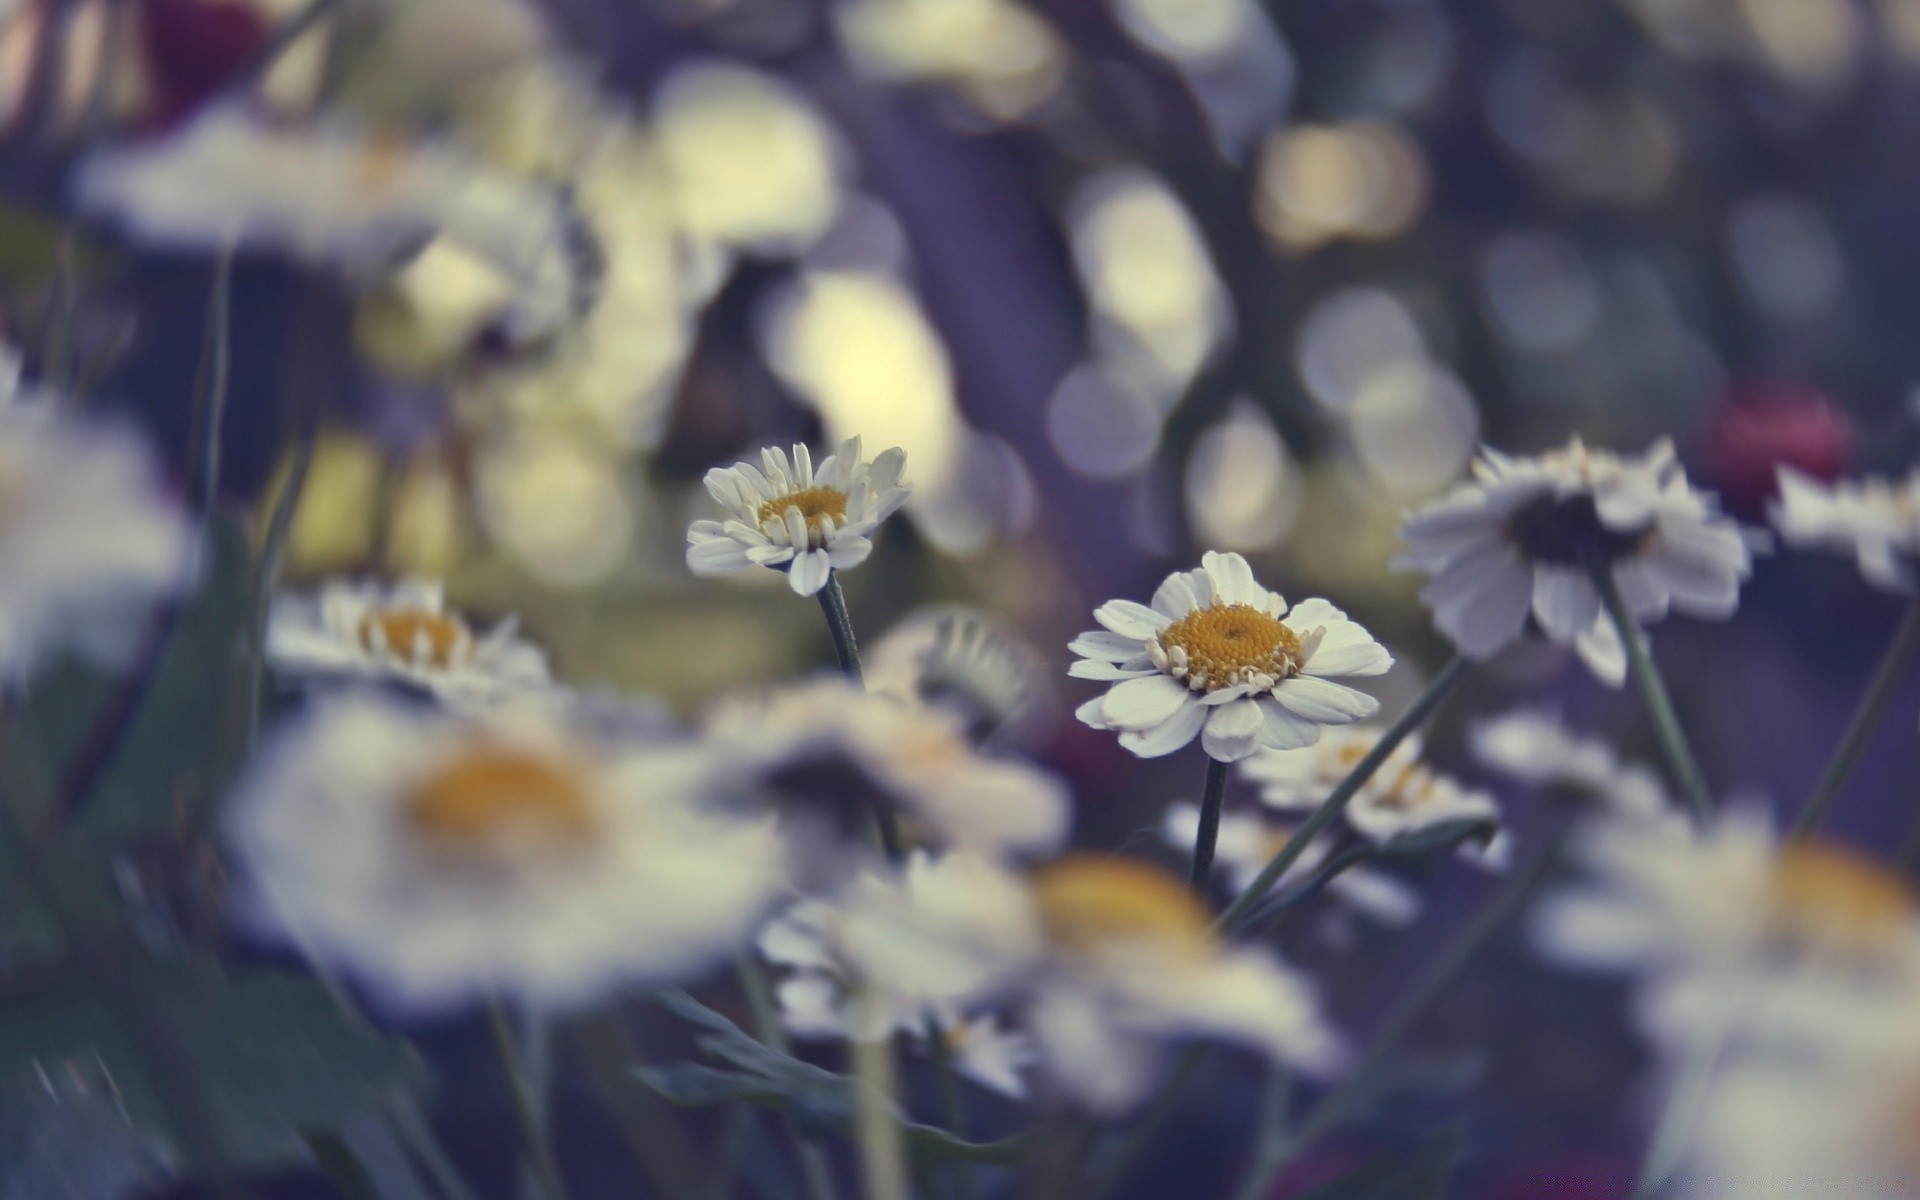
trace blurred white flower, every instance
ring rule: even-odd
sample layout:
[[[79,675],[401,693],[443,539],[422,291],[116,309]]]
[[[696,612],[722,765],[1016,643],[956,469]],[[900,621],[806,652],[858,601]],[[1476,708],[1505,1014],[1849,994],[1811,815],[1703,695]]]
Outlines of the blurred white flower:
[[[872,691],[945,711],[959,719],[976,742],[986,742],[1018,723],[1032,711],[1038,686],[1038,661],[1031,648],[997,629],[986,616],[960,607],[934,607],[911,614],[865,650],[865,678]]]
[[[728,521],[696,520],[689,529],[688,567],[697,575],[724,575],[757,565],[787,571],[791,588],[799,595],[813,595],[826,585],[832,570],[854,567],[865,560],[873,547],[868,535],[905,503],[911,489],[900,482],[906,456],[898,448],[885,451],[870,463],[862,460],[858,436],[843,443],[815,469],[806,445],[794,444],[791,459],[777,447],[762,450],[763,470],[749,462],[709,471],[704,482],[711,496],[730,511]]]
[[[589,1003],[621,985],[658,984],[692,977],[741,947],[776,896],[781,850],[772,824],[718,815],[702,788],[713,773],[704,753],[687,745],[600,747],[563,732],[543,712],[500,708],[479,721],[447,715],[376,692],[330,696],[275,736],[248,772],[228,812],[227,833],[241,879],[237,915],[247,926],[295,946],[319,965],[347,972],[396,1010],[430,1010],[495,995],[543,1011]]]
[[[1081,657],[1068,672],[1076,678],[1118,682],[1076,713],[1090,727],[1119,730],[1121,745],[1143,758],[1169,754],[1200,736],[1207,755],[1219,761],[1238,761],[1264,748],[1287,749],[1313,745],[1326,725],[1344,725],[1374,714],[1379,701],[1327,677],[1382,675],[1393,659],[1366,630],[1324,599],[1310,599],[1290,609],[1282,597],[1258,585],[1246,560],[1236,553],[1207,553],[1199,570],[1172,574],[1155,593],[1151,607],[1120,599],[1103,604],[1093,615],[1106,629],[1083,634],[1068,647]]]
[[[1645,623],[1665,618],[1670,608],[1703,618],[1726,619],[1737,609],[1740,584],[1751,574],[1751,549],[1739,526],[1719,512],[1716,498],[1691,487],[1670,442],[1663,440],[1637,458],[1589,449],[1577,438],[1565,448],[1539,456],[1510,457],[1486,447],[1474,466],[1474,478],[1408,517],[1402,531],[1409,550],[1395,565],[1432,576],[1421,593],[1440,629],[1470,658],[1483,661],[1522,636],[1531,620],[1551,641],[1574,645],[1597,676],[1617,686],[1625,677],[1626,654],[1589,572],[1596,567],[1608,569],[1633,617]]]
[[[846,860],[873,853],[870,828],[876,808],[894,813],[910,839],[991,857],[1049,852],[1066,837],[1070,795],[1061,780],[1023,763],[982,755],[969,743],[958,722],[941,712],[907,707],[834,676],[722,703],[705,724],[706,740],[737,794],[778,812],[803,889],[847,880]]]
[[[542,691],[554,687],[545,653],[518,636],[517,619],[507,618],[477,637],[462,617],[446,608],[441,583],[410,579],[387,586],[374,582],[329,581],[314,594],[276,596],[269,615],[266,650],[270,665],[282,676],[328,680],[369,679],[401,683],[429,692],[451,706],[485,706],[519,694]]]
[[[1643,764],[1623,762],[1606,741],[1577,734],[1558,715],[1538,709],[1520,709],[1475,724],[1470,734],[1473,753],[1481,763],[1532,787],[1567,789],[1610,810],[1626,814],[1655,815],[1669,810],[1669,799],[1657,773]]]
[[[1865,479],[1824,484],[1789,467],[1778,467],[1779,497],[1770,510],[1773,523],[1788,545],[1829,548],[1853,554],[1864,577],[1878,587],[1907,592],[1913,587],[1912,559],[1920,553],[1920,471],[1900,480]]]
[[[131,428],[64,415],[50,397],[20,385],[17,361],[0,369],[0,680],[13,684],[49,657],[69,649],[110,666],[134,649],[143,630],[143,611],[192,584],[192,532],[175,498],[165,492],[157,464],[144,441]]]
[[[1026,1094],[1020,1070],[1032,1060],[1031,1043],[990,1014],[965,1012],[960,1001],[987,993],[1009,965],[1028,958],[1027,923],[1016,918],[1030,902],[1018,879],[983,859],[953,853],[934,859],[916,851],[902,872],[879,867],[867,872],[837,900],[803,899],[767,925],[756,940],[763,957],[789,971],[776,987],[784,1024],[798,1037],[882,1041],[899,1031],[920,1039],[944,1038],[958,1068],[984,1085],[1018,1098]],[[886,970],[874,977],[863,968],[876,957],[886,960]],[[1017,916],[1009,922],[1002,911],[1010,906]],[[1016,942],[1003,941],[1011,930]]]
[[[77,198],[83,209],[114,216],[142,241],[211,251],[233,245],[265,248],[354,275],[385,272],[440,233],[488,259],[525,291],[546,298],[537,308],[564,310],[574,290],[564,205],[555,189],[493,171],[449,148],[411,143],[341,125],[278,128],[236,106],[215,107],[163,139],[96,150],[81,163],[77,176]]]
[[[1265,811],[1229,811],[1222,814],[1216,841],[1217,864],[1235,893],[1244,891],[1292,838],[1296,828]],[[1386,925],[1404,925],[1418,915],[1422,903],[1417,893],[1395,876],[1362,863],[1339,872],[1327,885],[1328,892],[1358,914]],[[1283,877],[1275,883],[1273,891],[1285,891],[1305,883],[1319,871],[1333,854],[1335,838],[1325,834],[1311,842]],[[1183,852],[1190,852],[1196,840],[1200,813],[1197,805],[1181,802],[1170,806],[1160,827],[1164,841]]]

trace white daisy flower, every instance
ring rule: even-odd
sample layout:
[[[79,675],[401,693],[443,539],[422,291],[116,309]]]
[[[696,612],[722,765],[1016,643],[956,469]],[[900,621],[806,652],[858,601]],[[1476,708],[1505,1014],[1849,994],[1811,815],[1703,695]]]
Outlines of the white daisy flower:
[[[193,533],[175,498],[165,491],[158,466],[146,443],[131,428],[68,416],[23,388],[14,377],[0,401],[0,682],[16,683],[50,657],[70,650],[110,666],[134,651],[145,625],[141,616],[159,602],[186,589],[193,579]]]
[[[545,653],[520,637],[514,618],[504,620],[478,636],[461,616],[445,607],[442,584],[410,579],[387,586],[372,582],[328,582],[316,594],[275,597],[269,616],[266,647],[269,664],[281,675],[335,680],[368,679],[401,683],[429,692],[450,705],[472,707],[554,687]]]
[[[1342,816],[1353,830],[1376,844],[1448,821],[1470,819],[1498,823],[1502,814],[1491,796],[1437,773],[1421,761],[1421,741],[1417,735],[1403,740],[1353,797]],[[1295,750],[1266,750],[1242,763],[1242,775],[1259,785],[1262,802],[1283,811],[1306,812],[1318,807],[1380,741],[1382,729],[1349,727],[1330,731],[1315,745]]]
[[[987,617],[960,607],[943,606],[912,613],[864,651],[866,683],[874,692],[948,711],[961,720],[974,740],[985,743],[1031,714],[1039,687],[1038,658],[1029,647],[997,629]]]
[[[1197,1036],[1237,1041],[1309,1074],[1326,1074],[1343,1056],[1308,984],[1262,949],[1224,944],[1212,930],[1212,916],[1184,885],[1154,868],[1125,859],[1069,855],[1024,878],[975,859],[961,885],[938,890],[930,907],[918,895],[866,893],[867,902],[848,905],[846,949],[862,976],[900,995],[943,996],[959,1006],[997,1001],[1016,1011],[1016,1027],[1031,1035],[1038,1070],[1053,1088],[1095,1112],[1111,1114],[1133,1107],[1152,1092],[1170,1043]]]
[[[957,999],[985,994],[1008,962],[1020,962],[1030,953],[1019,923],[997,919],[996,912],[1009,904],[1023,911],[1028,897],[1016,878],[983,859],[962,855],[929,856],[916,852],[902,873],[886,868],[869,872],[837,902],[804,898],[764,928],[756,941],[762,955],[790,972],[775,986],[784,1025],[799,1038],[882,1041],[897,1033],[944,1040],[957,1068],[983,1085],[1018,1098],[1026,1093],[1021,1071],[1034,1057],[1030,1042],[989,1014],[964,1012]],[[861,964],[874,958],[913,957],[876,977],[867,976]],[[1017,931],[1012,946],[1002,941],[1008,929]]]
[[[1198,570],[1171,574],[1156,592],[1150,607],[1126,600],[1110,600],[1093,614],[1106,629],[1083,634],[1068,647],[1081,657],[1068,672],[1078,678],[1116,682],[1113,688],[1076,711],[1080,719],[1094,728],[1119,730],[1121,744],[1142,758],[1173,753],[1199,735],[1206,753],[1217,761],[1238,761],[1264,749],[1290,749],[1314,744],[1325,726],[1346,724],[1371,716],[1379,707],[1375,698],[1330,681],[1330,677],[1379,675],[1390,669],[1392,658],[1365,629],[1325,600],[1311,599],[1289,609],[1282,597],[1259,586],[1240,554],[1208,552]]]
[[[1739,526],[1720,512],[1716,498],[1691,487],[1669,441],[1662,440],[1637,458],[1589,449],[1577,438],[1563,449],[1537,456],[1511,457],[1485,448],[1473,467],[1474,478],[1410,516],[1401,530],[1409,550],[1395,565],[1431,576],[1422,593],[1439,627],[1470,659],[1485,660],[1520,638],[1531,620],[1553,643],[1574,645],[1597,676],[1618,686],[1626,674],[1625,652],[1589,571],[1595,563],[1608,569],[1631,615],[1644,623],[1663,619],[1671,608],[1700,618],[1727,619],[1737,608],[1740,584],[1751,574],[1751,549]]]
[[[102,149],[87,156],[77,172],[78,200],[84,209],[117,217],[138,238],[158,245],[218,250],[235,244],[268,249],[354,276],[386,271],[440,233],[480,253],[525,287],[553,296],[555,308],[563,308],[574,284],[566,251],[567,216],[558,190],[488,169],[449,147],[414,144],[341,124],[321,123],[303,128],[271,125],[238,105],[215,106],[165,138]]]
[[[907,707],[835,676],[734,700],[717,707],[706,724],[706,738],[735,792],[780,814],[804,888],[822,887],[847,878],[847,859],[871,852],[870,826],[875,808],[893,812],[910,839],[992,857],[1046,853],[1061,844],[1069,828],[1069,793],[1061,780],[1023,763],[986,756],[972,747],[958,722],[942,712]]]
[[[911,489],[900,482],[906,455],[898,447],[885,451],[869,464],[862,460],[859,437],[848,439],[815,468],[805,444],[794,444],[791,458],[777,447],[763,449],[761,468],[748,462],[709,471],[704,480],[709,493],[730,512],[730,520],[698,520],[689,528],[687,562],[694,574],[706,576],[733,573],[754,565],[786,570],[794,592],[811,596],[824,587],[832,570],[855,567],[870,555],[872,531],[904,504]]]
[[[275,737],[250,770],[228,812],[227,832],[241,880],[238,915],[247,926],[293,944],[318,964],[350,974],[397,1010],[428,1010],[495,995],[546,1011],[588,1003],[623,984],[659,984],[692,977],[741,947],[774,899],[782,851],[771,823],[721,816],[706,803],[711,767],[703,753],[686,745],[606,748],[575,740],[538,712],[499,709],[478,720],[448,715],[374,691],[329,696]]]
[[[1779,496],[1769,512],[1775,527],[1789,545],[1833,549],[1852,552],[1864,577],[1876,586],[1895,591],[1911,591],[1914,581],[1912,562],[1920,552],[1920,470],[1901,480],[1866,479],[1825,484],[1785,466],[1778,468]]]
[[[1473,755],[1484,765],[1532,787],[1567,791],[1622,815],[1656,815],[1670,810],[1670,801],[1657,773],[1643,764],[1623,762],[1609,743],[1574,732],[1557,714],[1537,709],[1520,709],[1475,725],[1470,733]]]
[[[1267,812],[1229,811],[1221,815],[1216,844],[1217,865],[1235,893],[1243,892],[1293,837],[1296,828]],[[1357,914],[1379,923],[1398,927],[1416,918],[1422,905],[1418,893],[1391,874],[1362,863],[1340,872],[1327,885],[1328,892]],[[1298,887],[1316,875],[1334,852],[1336,838],[1324,834],[1312,841],[1271,891],[1282,892]],[[1196,804],[1178,803],[1170,806],[1162,822],[1160,833],[1168,845],[1189,853],[1197,835],[1200,811]]]

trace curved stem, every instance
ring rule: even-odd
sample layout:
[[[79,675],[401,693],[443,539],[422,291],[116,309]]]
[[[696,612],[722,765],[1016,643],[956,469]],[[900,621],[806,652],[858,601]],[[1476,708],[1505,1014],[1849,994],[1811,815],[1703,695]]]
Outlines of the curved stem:
[[[1229,769],[1228,764],[1209,757],[1189,877],[1192,890],[1204,901],[1208,896]]]
[[[193,442],[188,473],[203,520],[211,513],[218,497],[221,474],[222,437],[230,385],[231,353],[231,302],[234,247],[230,244],[222,247],[215,263],[213,281],[209,296],[201,357],[196,374],[193,402]]]
[[[947,1040],[948,1028],[943,1022],[935,1020],[929,1032],[929,1055],[933,1068],[948,1132],[963,1140],[971,1141],[973,1136],[958,1073],[953,1060],[952,1050]],[[962,1161],[951,1163],[950,1170],[958,1182],[958,1189],[962,1200],[977,1200],[979,1192],[972,1163]]]
[[[1407,737],[1423,724],[1470,671],[1470,663],[1458,656],[1443,668],[1416,702],[1396,721],[1318,808],[1309,817],[1261,872],[1216,921],[1216,929],[1229,934],[1237,932],[1246,922],[1254,908],[1297,861],[1315,837],[1342,813],[1351,799]]]
[[[506,1076],[515,1117],[530,1168],[544,1200],[570,1200],[548,1135],[540,1116],[541,1104],[520,1053],[509,1016],[497,1000],[487,1003],[487,1017],[495,1048]]]
[[[856,1095],[856,1125],[867,1200],[907,1200],[910,1194],[903,1132],[895,1119],[894,1100],[897,1090],[893,1045],[889,1039],[871,1041],[855,1038],[851,1047],[858,1084]],[[870,997],[856,997],[856,1005],[872,1004]]]
[[[1920,598],[1916,598],[1908,607],[1834,753],[1792,829],[1792,837],[1805,837],[1816,831],[1841,794],[1900,685],[1909,672],[1920,646]]]
[[[737,974],[753,1020],[756,1035],[762,1043],[784,1054],[792,1052],[789,1040],[780,1022],[777,1007],[764,970],[752,951],[745,951],[737,959]],[[829,1164],[818,1146],[805,1138],[797,1129],[790,1114],[782,1112],[778,1116],[779,1130],[791,1144],[800,1167],[803,1184],[809,1200],[837,1200],[837,1190]]]
[[[841,671],[857,684],[864,680],[852,624],[837,572],[830,569],[826,583],[817,595],[829,628]]]
[[[1525,873],[1514,878],[1453,937],[1416,985],[1382,1022],[1350,1073],[1313,1108],[1287,1141],[1259,1157],[1252,1177],[1240,1193],[1241,1197],[1270,1195],[1276,1180],[1310,1144],[1334,1126],[1352,1103],[1371,1088],[1397,1042],[1479,951],[1521,909],[1559,861],[1563,835],[1556,835]]]
[[[1595,562],[1589,570],[1611,620],[1625,648],[1629,672],[1647,710],[1670,769],[1687,798],[1697,823],[1711,820],[1714,808],[1710,793],[1682,727],[1668,691],[1652,659],[1644,636],[1626,605],[1609,566]]]

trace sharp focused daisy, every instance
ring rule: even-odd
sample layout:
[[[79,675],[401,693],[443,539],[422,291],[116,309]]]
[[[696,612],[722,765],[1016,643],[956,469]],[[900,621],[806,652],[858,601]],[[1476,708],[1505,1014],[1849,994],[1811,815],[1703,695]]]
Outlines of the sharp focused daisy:
[[[1030,648],[996,629],[986,617],[963,609],[942,607],[911,614],[875,643],[866,654],[865,678],[874,691],[944,710],[961,720],[975,741],[985,742],[1020,722],[1034,707],[1038,685],[1037,658]]]
[[[1574,645],[1596,675],[1616,685],[1625,678],[1625,652],[1591,573],[1608,571],[1632,617],[1644,623],[1664,618],[1671,608],[1701,618],[1726,619],[1737,609],[1740,584],[1751,574],[1751,549],[1739,526],[1720,512],[1716,498],[1691,487],[1670,442],[1663,440],[1638,457],[1589,449],[1577,437],[1568,447],[1538,456],[1511,457],[1486,448],[1474,465],[1473,479],[1410,516],[1401,530],[1409,551],[1395,564],[1431,576],[1421,593],[1439,628],[1470,658],[1483,661],[1520,638],[1530,621],[1554,643]]]
[[[1853,554],[1864,577],[1878,587],[1908,592],[1913,586],[1912,560],[1920,553],[1920,471],[1900,480],[1842,481],[1827,485],[1784,466],[1778,470],[1779,497],[1771,509],[1773,524],[1788,544],[1842,550]]]
[[[389,680],[422,689],[453,705],[484,705],[511,696],[553,687],[545,653],[518,636],[517,622],[510,618],[478,635],[459,614],[445,608],[443,585],[414,579],[393,584],[330,582],[313,595],[277,596],[270,612],[266,652],[275,672],[292,677]]]
[[[983,755],[970,744],[957,721],[938,711],[908,707],[838,678],[821,679],[722,704],[706,724],[706,739],[738,795],[778,812],[804,886],[822,887],[849,879],[846,858],[871,852],[870,828],[876,808],[892,813],[912,839],[938,847],[960,849],[991,856],[1045,853],[1067,835],[1068,791],[1058,779],[1024,764]]]
[[[1106,629],[1084,633],[1069,646],[1080,658],[1069,671],[1076,678],[1116,682],[1104,695],[1082,706],[1076,715],[1092,727],[1119,731],[1121,744],[1142,758],[1169,754],[1200,736],[1207,755],[1220,763],[1241,760],[1263,749],[1292,749],[1314,744],[1325,725],[1344,725],[1374,714],[1378,700],[1330,680],[1334,677],[1380,675],[1389,669],[1393,658],[1363,628],[1325,600],[1311,599],[1289,609],[1284,599],[1260,586],[1240,554],[1209,552],[1198,570],[1171,574],[1156,592],[1150,607],[1124,600],[1108,601],[1093,614]]]
[[[0,403],[0,679],[12,684],[52,655],[71,650],[110,664],[132,651],[142,633],[144,611],[190,584],[193,535],[175,499],[164,491],[159,471],[147,445],[128,428],[69,417],[23,389],[16,396],[17,379],[8,379]]]
[[[741,947],[775,898],[782,852],[770,823],[720,815],[707,804],[711,765],[690,746],[603,747],[575,739],[538,712],[498,710],[479,720],[448,715],[380,693],[358,692],[328,697],[270,742],[245,779],[229,811],[228,834],[242,882],[239,916],[250,927],[293,944],[318,963],[352,975],[397,1009],[431,1009],[496,995],[538,1010],[589,1002],[621,984],[658,983],[689,978]]]
[[[712,470],[704,477],[707,490],[731,515],[727,521],[699,520],[689,528],[687,562],[696,575],[720,575],[758,566],[784,570],[795,593],[812,596],[825,586],[832,571],[856,566],[869,556],[873,531],[904,504],[911,490],[900,482],[906,455],[898,448],[888,449],[870,463],[863,461],[858,437],[846,441],[816,467],[805,444],[794,444],[791,457],[778,447],[763,449],[761,467],[748,462]]]

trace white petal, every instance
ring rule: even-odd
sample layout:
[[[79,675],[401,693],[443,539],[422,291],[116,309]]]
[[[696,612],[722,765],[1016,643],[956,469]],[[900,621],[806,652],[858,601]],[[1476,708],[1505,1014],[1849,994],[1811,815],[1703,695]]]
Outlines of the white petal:
[[[1104,630],[1085,632],[1068,645],[1068,649],[1073,653],[1082,657],[1118,662],[1143,654],[1145,650],[1144,644],[1139,638],[1132,638]]]
[[[752,564],[744,547],[730,538],[716,537],[691,543],[686,552],[687,565],[695,575],[704,576],[723,574],[745,569]]]
[[[872,542],[864,536],[841,536],[833,539],[827,548],[827,553],[832,566],[838,569],[848,569],[858,565],[866,560],[872,549]]]
[[[1373,697],[1348,687],[1308,676],[1302,676],[1280,682],[1272,694],[1278,703],[1297,715],[1322,724],[1348,724],[1372,715],[1379,709],[1379,701]]]
[[[1197,704],[1188,704],[1178,709],[1171,717],[1150,729],[1123,732],[1119,739],[1121,746],[1140,757],[1159,757],[1173,752],[1187,745],[1201,729],[1208,711]]]
[[[1117,728],[1144,729],[1158,724],[1174,714],[1180,707],[1188,702],[1191,694],[1185,686],[1165,675],[1156,674],[1120,683],[1106,693],[1102,710],[1103,717]]]
[[[801,595],[812,595],[818,592],[825,586],[832,571],[832,565],[829,555],[823,550],[814,550],[802,553],[796,556],[789,570],[789,585],[795,593]]]
[[[1265,747],[1275,750],[1294,750],[1313,745],[1320,738],[1320,726],[1291,712],[1270,698],[1264,698],[1259,702],[1263,723],[1261,742]]]
[[[1113,632],[1144,641],[1168,625],[1171,621],[1145,606],[1129,600],[1111,600],[1094,610],[1095,620]]]
[[[1174,620],[1184,616],[1200,605],[1186,573],[1178,572],[1167,577],[1156,591],[1151,606],[1156,612]]]
[[[1216,592],[1226,603],[1259,606],[1264,602],[1264,590],[1257,583],[1245,558],[1238,554],[1209,552],[1203,556],[1202,565],[1214,582]]]
[[[1534,570],[1532,609],[1535,618],[1551,640],[1564,645],[1591,625],[1600,613],[1601,599],[1587,573],[1579,568],[1541,565]]]
[[[1099,681],[1126,680],[1159,673],[1157,669],[1141,655],[1138,664],[1133,666],[1096,659],[1076,660],[1069,668],[1068,673],[1071,678]]]
[[[1588,630],[1580,635],[1575,644],[1578,653],[1596,678],[1613,687],[1619,687],[1625,682],[1627,667],[1625,648],[1610,618],[1603,613]]]
[[[1265,717],[1258,701],[1243,699],[1213,709],[1207,719],[1202,737],[1204,748],[1209,757],[1222,762],[1232,762],[1249,757],[1260,749]]]

